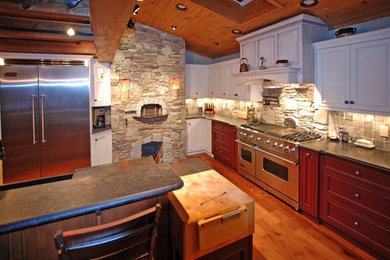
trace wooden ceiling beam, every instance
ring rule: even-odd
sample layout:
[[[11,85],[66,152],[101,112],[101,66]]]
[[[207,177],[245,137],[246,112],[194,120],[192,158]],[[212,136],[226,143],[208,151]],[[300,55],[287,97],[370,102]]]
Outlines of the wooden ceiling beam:
[[[125,29],[130,18],[131,13],[137,0],[117,0],[113,1],[101,0],[89,0],[90,7],[91,25],[94,34],[96,51],[99,62],[112,62],[118,49],[122,37]]]
[[[38,19],[45,20],[58,21],[75,23],[90,24],[90,18],[87,16],[72,15],[68,14],[60,13],[45,12],[33,11],[24,10],[12,9],[4,8],[0,7],[0,15],[7,16],[23,18]]]
[[[80,33],[88,36],[88,34],[93,35],[91,28],[89,24],[68,22],[56,21],[43,20],[39,19],[23,18],[4,16],[0,15],[0,22],[1,20],[0,28],[12,30],[12,29],[28,31],[32,31],[39,32],[39,31],[48,33],[49,32],[57,33],[61,32],[66,33],[66,31],[70,26],[75,29],[76,33]]]
[[[94,41],[94,37],[92,36],[88,36],[76,35],[72,37],[65,34],[43,33],[33,32],[23,31],[19,31],[0,29],[0,38],[18,39],[33,40],[57,41],[73,42],[77,42],[86,41],[92,42]]]
[[[0,44],[0,52],[12,52],[35,53],[42,53],[65,54],[75,54],[92,55],[96,56],[96,51],[93,42],[82,42],[78,43],[72,42],[43,41],[35,40],[9,39],[1,39]]]

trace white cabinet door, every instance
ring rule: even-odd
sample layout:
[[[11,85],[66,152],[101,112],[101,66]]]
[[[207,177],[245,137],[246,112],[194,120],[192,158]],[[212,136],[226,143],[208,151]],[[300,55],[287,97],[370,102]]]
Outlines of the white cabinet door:
[[[102,132],[92,134],[91,147],[91,166],[95,166],[103,164],[107,164],[112,163],[112,132],[111,130],[107,130]]]
[[[225,68],[226,74],[225,73],[226,79],[226,96],[225,98],[233,99],[237,99],[239,96],[239,87],[241,86],[236,86],[236,81],[232,74],[240,72],[239,71],[239,65],[238,60],[234,60],[230,63],[226,64]]]
[[[209,83],[210,81],[209,90],[209,96],[212,98],[226,98],[227,89],[226,86],[226,73],[225,69],[223,65],[217,64],[219,65],[210,65],[209,70]]]
[[[318,107],[329,108],[349,108],[350,86],[350,54],[349,45],[318,50],[316,53],[316,86],[317,88],[315,100]]]
[[[186,65],[186,94],[187,98],[201,98],[208,97],[209,91],[209,70],[207,65]]]
[[[252,41],[241,45],[241,53],[240,57],[249,59],[248,60],[249,68],[249,71],[253,71],[257,70],[258,66],[258,63],[256,49],[256,41]]]
[[[95,59],[93,62],[93,75],[92,102],[92,106],[110,106],[111,104],[111,91],[110,74],[109,63],[98,63]]]
[[[209,95],[212,99],[213,98],[217,97],[217,88],[218,84],[217,79],[217,69],[214,67],[209,67]]]
[[[270,35],[270,36],[263,38],[258,41],[259,57],[264,57],[265,59],[265,64],[266,68],[274,67],[275,61],[276,63],[275,43],[275,37],[274,35]]]
[[[203,131],[204,142],[203,143],[203,148],[208,154],[212,154],[212,121],[209,119],[203,119],[203,125],[201,131]]]
[[[277,59],[287,59],[292,67],[301,65],[299,56],[300,57],[301,56],[300,51],[299,45],[300,45],[299,29],[298,27],[292,28],[287,29],[289,30],[278,32],[277,35],[277,51],[278,51],[277,55]]]
[[[356,44],[351,44],[351,96],[350,100],[351,104],[351,108],[355,109],[382,112],[390,112],[390,38],[387,39]]]
[[[202,145],[201,134],[201,130],[200,132],[201,126],[201,122],[202,118],[197,118],[193,119],[187,119],[187,154],[193,153],[200,150]]]

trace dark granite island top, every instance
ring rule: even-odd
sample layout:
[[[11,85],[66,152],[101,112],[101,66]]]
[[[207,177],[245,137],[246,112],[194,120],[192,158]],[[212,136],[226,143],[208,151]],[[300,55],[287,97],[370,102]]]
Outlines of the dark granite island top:
[[[15,189],[0,191],[0,234],[37,225],[55,221],[121,205],[157,196],[182,187],[183,183],[181,179],[168,164],[155,164],[142,160],[123,161],[107,165],[88,168],[75,172],[72,179],[38,185]]]
[[[390,152],[378,149],[370,149],[358,147],[353,144],[335,142],[324,139],[319,141],[317,140],[301,143],[300,146],[301,147],[321,153],[333,155],[342,158],[350,160],[369,166],[382,170],[386,171],[390,173]]]

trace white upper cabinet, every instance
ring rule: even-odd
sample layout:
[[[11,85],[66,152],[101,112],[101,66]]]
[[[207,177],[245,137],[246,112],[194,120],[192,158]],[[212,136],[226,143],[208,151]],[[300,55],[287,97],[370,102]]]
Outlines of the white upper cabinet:
[[[390,112],[390,28],[362,34],[317,43],[313,45],[315,49],[315,82],[316,86],[315,99],[316,106],[321,108],[360,112],[364,113],[368,112],[372,113],[387,114]]]
[[[326,25],[319,18],[303,14],[278,23],[237,38],[240,45],[240,58],[248,58],[250,65],[249,72],[242,72],[236,75],[237,81],[240,85],[257,78],[274,80],[284,83],[313,83],[314,67],[312,43],[325,40],[328,36],[328,30]],[[277,60],[287,60],[289,61],[289,68],[275,68],[275,64]],[[259,70],[260,61],[260,57],[264,57],[266,70]],[[240,76],[244,79],[240,81]]]
[[[254,41],[252,42],[247,42],[241,46],[241,53],[240,57],[242,57],[248,59],[248,66],[249,70],[252,70],[257,69],[258,65],[258,56],[256,50],[256,42]]]
[[[186,97],[189,98],[203,98],[208,97],[209,91],[209,70],[208,65],[199,65],[187,64],[186,67]]]
[[[95,58],[93,61],[93,79],[92,98],[91,102],[92,106],[111,106],[111,93],[110,70],[110,63],[99,63]]]

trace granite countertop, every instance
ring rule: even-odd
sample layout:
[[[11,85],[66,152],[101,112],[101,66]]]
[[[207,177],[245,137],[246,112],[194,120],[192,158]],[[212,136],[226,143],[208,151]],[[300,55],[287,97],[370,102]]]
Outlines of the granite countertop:
[[[205,118],[217,121],[231,125],[236,127],[240,127],[242,123],[243,124],[247,124],[249,122],[245,119],[237,118],[230,116],[225,116],[216,114],[212,115],[207,115],[191,114],[187,114],[186,119],[199,118]]]
[[[336,142],[325,139],[319,141],[317,140],[302,143],[300,146],[301,147],[318,152],[333,155],[342,158],[354,161],[365,165],[370,166],[386,171],[390,172],[390,152],[378,149],[369,149],[358,147],[353,144]]]
[[[38,185],[15,189],[0,191],[0,234],[37,225],[55,221],[129,203],[163,194],[182,187],[182,181],[169,164],[155,164],[141,160],[122,161],[111,164],[83,169],[74,173],[72,179]]]

